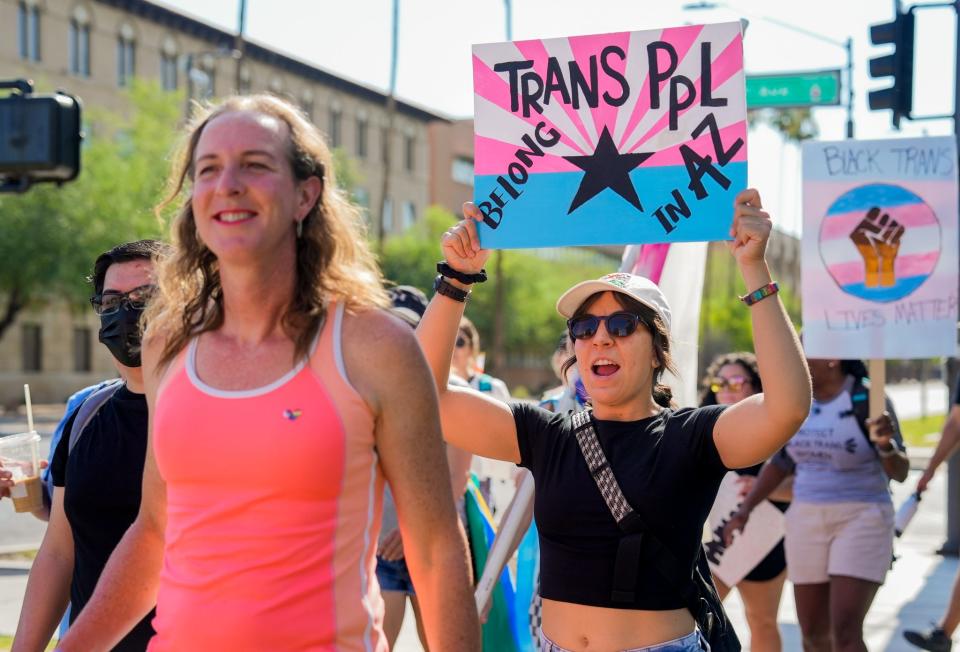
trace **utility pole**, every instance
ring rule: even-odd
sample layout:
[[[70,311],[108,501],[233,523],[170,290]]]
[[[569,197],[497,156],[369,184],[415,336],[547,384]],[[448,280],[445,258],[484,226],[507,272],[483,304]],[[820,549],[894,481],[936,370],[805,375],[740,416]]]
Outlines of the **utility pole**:
[[[960,456],[955,454],[948,459],[947,498],[947,539],[938,552],[946,556],[957,556],[960,552]],[[960,0],[956,0],[952,3],[956,16],[956,27],[957,31],[955,57],[955,101],[953,118],[955,138],[960,138]],[[955,382],[960,371],[960,364],[955,356],[947,359],[945,367],[946,381],[949,389],[948,398],[948,413],[950,400],[955,394],[956,389]]]
[[[392,24],[390,70],[389,87],[386,102],[387,124],[384,136],[386,140],[383,146],[383,179],[381,189],[379,218],[377,228],[377,249],[382,253],[385,237],[385,219],[390,187],[390,178],[393,158],[392,153],[392,142],[394,137],[396,110],[396,89],[398,46],[399,0],[393,0],[392,11]],[[390,206],[393,212],[393,201]]]
[[[233,56],[235,59],[235,79],[234,90],[236,94],[240,94],[242,85],[242,65],[244,53],[244,38],[245,26],[246,0],[239,0],[238,30],[235,38]]]
[[[494,309],[492,354],[493,362],[492,368],[499,373],[505,365],[504,340],[505,326],[504,322],[505,310],[505,283],[503,268],[504,251],[500,249],[494,253]],[[505,32],[507,41],[512,41],[512,0],[504,0],[505,18]]]
[[[854,139],[854,122],[853,118],[854,102],[854,91],[853,86],[854,82],[853,71],[853,42],[852,37],[848,37],[845,42],[846,57],[847,87],[847,106],[846,139]]]

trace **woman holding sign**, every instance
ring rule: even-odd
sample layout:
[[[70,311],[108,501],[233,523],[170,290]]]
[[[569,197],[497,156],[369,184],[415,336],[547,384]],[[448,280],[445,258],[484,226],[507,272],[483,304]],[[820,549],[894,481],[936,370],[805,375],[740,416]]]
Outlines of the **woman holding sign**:
[[[806,651],[866,650],[863,640],[863,620],[893,560],[894,512],[888,486],[889,478],[902,482],[907,476],[909,465],[891,403],[887,402],[887,413],[874,420],[868,419],[868,390],[864,383],[867,367],[858,360],[809,359],[814,398],[811,412],[799,431],[762,471],[755,485],[724,530],[727,541],[745,525],[753,508],[787,477],[795,474],[792,504],[786,515],[785,547],[789,580],[794,584],[795,603]]]
[[[752,315],[758,363],[769,379],[764,392],[731,406],[673,409],[670,390],[660,382],[663,372],[671,368],[670,309],[660,289],[648,279],[616,273],[576,285],[559,298],[557,309],[567,320],[575,354],[567,364],[576,364],[592,402],[592,412],[554,414],[530,404],[504,405],[471,391],[445,387],[460,318],[472,283],[485,279],[482,268],[490,252],[481,248],[475,223],[483,218],[473,204],[464,205],[465,219],[441,239],[446,261],[438,266],[437,291],[417,331],[439,387],[443,433],[449,442],[480,455],[510,461],[532,470],[536,483],[535,514],[541,545],[542,650],[704,650],[703,635],[715,649],[740,649],[731,631],[709,626],[700,598],[712,601],[710,610],[724,622],[700,554],[702,529],[720,482],[729,469],[747,467],[766,459],[790,437],[809,411],[810,379],[794,331],[777,296],[764,257],[771,226],[755,189],[739,193],[735,201],[731,249],[751,294],[743,297]]]
[[[750,647],[755,652],[780,652],[782,645],[777,619],[783,586],[786,576],[786,563],[782,536],[779,541],[767,555],[761,558],[743,559],[744,563],[756,562],[755,566],[735,585],[743,601],[750,632]],[[717,355],[709,366],[702,382],[701,406],[721,404],[732,405],[763,391],[763,387],[756,356],[748,351]],[[763,465],[759,464],[735,472],[741,498],[750,491]],[[767,499],[782,513],[789,507],[790,491],[789,486],[780,488]],[[733,587],[726,584],[714,573],[714,581],[722,601]],[[724,552],[723,560],[744,552],[733,548]]]

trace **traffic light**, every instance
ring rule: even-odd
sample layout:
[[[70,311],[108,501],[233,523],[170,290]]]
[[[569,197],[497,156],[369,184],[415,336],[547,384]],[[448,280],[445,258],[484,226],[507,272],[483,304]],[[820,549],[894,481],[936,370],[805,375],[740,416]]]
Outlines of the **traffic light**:
[[[869,72],[871,77],[876,78],[892,77],[893,86],[885,89],[870,91],[868,95],[869,109],[874,110],[893,110],[892,123],[898,130],[901,117],[909,118],[912,108],[913,73],[914,61],[914,36],[915,28],[913,10],[902,13],[898,12],[893,22],[870,26],[870,40],[875,45],[893,44],[894,49],[892,53],[871,59],[869,63]]]
[[[36,182],[66,182],[75,178],[80,170],[81,116],[80,102],[75,98],[59,91],[52,94],[34,95],[32,83],[25,80],[0,81],[0,88],[15,89],[11,94],[0,99],[0,192],[23,192]]]

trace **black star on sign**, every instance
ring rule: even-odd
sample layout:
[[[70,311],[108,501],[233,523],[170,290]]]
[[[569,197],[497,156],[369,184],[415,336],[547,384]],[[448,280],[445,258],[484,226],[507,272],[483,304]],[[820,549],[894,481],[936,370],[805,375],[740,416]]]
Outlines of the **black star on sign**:
[[[565,156],[564,158],[586,172],[568,211],[569,214],[605,189],[609,187],[641,212],[643,209],[634,187],[629,177],[629,172],[644,162],[654,152],[619,154],[607,127],[604,127],[594,154],[589,156]]]

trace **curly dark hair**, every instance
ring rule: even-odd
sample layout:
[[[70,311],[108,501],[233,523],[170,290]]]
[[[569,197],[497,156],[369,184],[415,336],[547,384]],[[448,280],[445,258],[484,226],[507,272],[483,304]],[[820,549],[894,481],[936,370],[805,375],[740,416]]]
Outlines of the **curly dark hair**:
[[[700,398],[699,406],[717,405],[716,395],[711,388],[711,382],[717,375],[723,366],[737,364],[743,367],[747,372],[751,384],[757,393],[762,392],[762,383],[756,358],[752,352],[734,352],[717,355],[708,367],[701,381]]]

